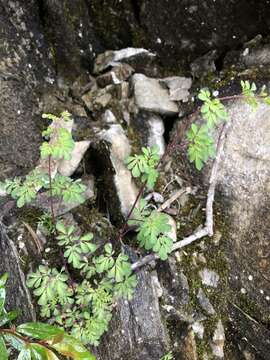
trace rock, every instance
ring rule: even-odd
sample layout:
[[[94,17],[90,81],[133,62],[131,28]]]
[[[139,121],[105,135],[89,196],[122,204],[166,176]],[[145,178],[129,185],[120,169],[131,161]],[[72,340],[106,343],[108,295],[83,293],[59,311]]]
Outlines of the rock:
[[[216,328],[214,332],[211,344],[211,348],[214,356],[218,358],[219,359],[223,359],[224,357],[224,351],[225,335],[224,328],[222,324],[221,320],[219,320],[216,326]]]
[[[70,176],[74,173],[84,156],[86,152],[90,145],[90,141],[81,141],[79,142],[75,142],[75,146],[71,154],[71,159],[69,160],[62,160],[58,168],[58,172],[62,175],[66,176]]]
[[[236,343],[240,348],[246,348],[245,354],[249,349],[252,353],[255,352],[254,357],[255,359],[259,358],[264,360],[268,360],[270,351],[270,332],[268,328],[261,324],[243,311],[239,307],[234,304],[230,304],[229,308],[230,318],[231,327],[234,334],[237,334]],[[250,357],[251,360],[254,358]],[[241,346],[238,345],[241,344]]]
[[[102,46],[96,34],[88,14],[88,8],[85,0],[44,0],[41,6],[40,12],[42,16],[41,22],[45,29],[45,32],[49,42],[53,49],[53,55],[58,74],[59,84],[63,83],[62,79],[72,81],[83,72],[93,68],[93,64],[96,50],[102,50]]]
[[[163,294],[163,290],[159,281],[156,271],[153,271],[151,274],[151,278],[152,286],[155,291],[156,296],[157,298],[161,298]]]
[[[151,114],[147,120],[149,127],[148,143],[147,145],[151,147],[155,145],[158,146],[159,150],[159,154],[161,157],[164,153],[166,144],[165,146],[164,134],[165,130],[163,121],[161,117],[157,115],[153,114]]]
[[[109,85],[102,89],[92,90],[86,93],[82,96],[82,99],[89,111],[100,110],[106,108],[112,99],[112,93],[114,89],[112,85]]]
[[[203,309],[208,315],[213,315],[215,314],[215,310],[212,305],[211,303],[201,288],[198,291],[197,296],[198,302],[199,300],[200,305]]]
[[[155,0],[136,1],[135,5],[129,0],[118,2],[107,0],[105,5],[98,0],[88,0],[91,15],[97,35],[102,38],[107,48],[118,49],[127,46],[143,46],[157,53],[159,60],[163,66],[172,69],[177,69],[181,71],[197,58],[214,49],[218,49],[219,56],[231,48],[236,48],[259,33],[268,34],[270,11],[266,0],[257,1],[253,0],[249,2],[243,0],[227,2],[223,0],[211,2],[211,6],[198,0],[190,0],[186,2],[179,0],[172,2],[164,0],[159,1],[158,6]]]
[[[232,289],[245,289],[247,301],[254,301],[260,312],[261,316],[256,315],[257,320],[267,318],[269,314],[270,284],[266,279],[270,277],[269,241],[269,223],[270,219],[269,210],[270,168],[269,170],[270,155],[268,143],[270,142],[270,125],[268,119],[270,115],[270,110],[269,106],[262,104],[254,111],[247,105],[238,101],[228,107],[231,120],[231,126],[228,132],[224,150],[224,155],[218,175],[218,183],[222,192],[222,202],[228,204],[226,211],[230,228],[226,243],[226,253],[228,260],[230,277],[229,284]]]
[[[178,270],[177,265],[175,261],[172,257],[169,256],[168,263],[163,263],[160,273],[159,272],[160,281],[164,291],[164,296],[167,304],[174,306],[174,308],[180,312],[184,307],[188,305],[190,299],[189,294],[189,285],[188,280],[184,273]],[[186,315],[186,312],[183,313]]]
[[[60,197],[54,196],[53,199],[53,204],[56,217],[64,214],[75,208],[81,204],[81,203],[62,202]],[[45,191],[47,192],[39,193],[36,199],[32,202],[31,201],[31,206],[44,210],[49,212],[51,207],[50,198],[50,191]],[[86,191],[81,194],[84,196],[85,200],[93,199],[95,196],[94,181],[93,177],[89,176],[89,178],[81,182],[87,187]]]
[[[39,156],[39,148],[41,141],[41,136],[39,127],[40,119],[36,115],[38,107],[40,95],[49,84],[54,82],[54,72],[50,61],[47,56],[49,52],[42,33],[42,27],[40,23],[38,4],[32,0],[26,4],[16,1],[6,1],[0,0],[0,18],[1,28],[0,41],[2,45],[0,52],[0,125],[1,129],[0,148],[0,179],[26,174],[29,170],[34,168]]]
[[[123,216],[127,216],[127,215],[137,196],[138,190],[133,181],[130,171],[126,167],[124,161],[129,156],[131,151],[129,141],[121,125],[113,122],[107,130],[102,130],[99,134],[99,138],[106,141],[110,143],[110,157],[111,163],[114,169],[115,174],[113,175],[114,183],[117,193],[118,198],[120,203],[121,212]],[[112,113],[106,112],[107,116]],[[111,115],[110,117],[112,120],[113,118]]]
[[[215,61],[217,57],[217,51],[213,50],[198,58],[191,63],[190,67],[193,77],[199,78],[205,75],[206,75],[210,72],[215,72],[216,68]]]
[[[172,116],[178,114],[178,107],[176,103],[170,100],[168,90],[163,88],[160,84],[158,79],[149,78],[142,74],[136,74],[132,76],[132,81],[134,88],[134,92],[135,102],[139,109],[163,115]]]
[[[18,323],[23,322],[32,321],[36,321],[36,317],[35,312],[28,288],[26,287],[25,278],[20,262],[20,258],[16,249],[15,245],[12,241],[7,234],[6,229],[0,221],[0,252],[1,256],[0,267],[0,275],[2,275],[6,272],[8,273],[9,277],[6,288],[7,290],[7,299],[5,307],[7,311],[15,310],[19,310]]]
[[[191,329],[189,329],[186,335],[182,341],[180,346],[181,360],[198,360],[197,349],[196,342],[193,330]]]
[[[151,276],[145,268],[137,273],[138,283],[135,293],[131,301],[127,301],[122,299],[118,301],[116,311],[110,324],[110,328],[107,334],[102,338],[101,343],[98,348],[98,359],[107,360],[115,360],[126,359],[130,360],[153,359],[160,359],[168,346],[166,331],[162,322],[161,315],[159,309],[159,301],[156,295],[156,291],[152,284]]]
[[[202,269],[204,270],[199,271],[199,274],[201,278],[202,282],[204,285],[216,288],[218,285],[219,279],[219,275],[215,272],[206,268]]]
[[[197,321],[192,324],[192,328],[194,332],[198,337],[199,339],[203,339],[204,333],[204,327],[202,323]]]
[[[141,48],[126,48],[121,50],[113,51],[106,51],[105,53],[98,55],[97,60],[96,58],[94,69],[94,73],[96,74],[100,73],[105,70],[109,67],[116,66],[121,64],[121,62],[125,62],[135,60],[139,57],[147,58],[151,58],[156,56],[152,53],[145,49]]]
[[[133,74],[134,70],[130,65],[126,64],[120,64],[120,65],[113,67],[111,71],[104,73],[106,74],[99,75],[96,79],[98,86],[103,87],[104,87],[111,84],[119,84],[124,81],[128,79]]]
[[[170,100],[175,101],[179,101],[188,102],[189,92],[188,90],[191,88],[192,83],[192,79],[190,78],[174,76],[172,77],[165,78],[160,80],[160,83],[165,85],[169,90],[169,94]]]
[[[246,67],[256,66],[266,66],[270,64],[270,46],[268,43],[267,45],[261,46],[257,48],[253,49],[254,48],[246,48],[246,51],[243,52],[241,58],[242,62],[244,63]]]

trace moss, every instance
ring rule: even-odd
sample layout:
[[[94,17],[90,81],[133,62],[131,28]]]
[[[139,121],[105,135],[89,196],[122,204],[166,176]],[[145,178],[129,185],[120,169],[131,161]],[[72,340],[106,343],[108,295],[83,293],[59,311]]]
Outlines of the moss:
[[[263,319],[264,317],[255,301],[251,300],[247,294],[243,294],[241,293],[238,297],[236,301],[238,304],[239,308],[240,308],[247,314],[254,319],[258,320],[259,319]],[[259,320],[260,322],[262,321],[260,320]]]
[[[30,225],[31,227],[36,226],[39,220],[39,218],[43,213],[43,211],[36,208],[29,207],[25,207],[19,212],[18,217],[19,221],[24,222]]]

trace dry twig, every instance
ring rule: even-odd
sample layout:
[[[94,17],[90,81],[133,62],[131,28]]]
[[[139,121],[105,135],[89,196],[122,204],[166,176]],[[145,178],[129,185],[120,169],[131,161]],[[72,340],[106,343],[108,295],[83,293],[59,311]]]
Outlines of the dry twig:
[[[215,191],[217,180],[218,170],[221,159],[225,141],[226,134],[230,125],[229,121],[223,125],[218,141],[217,146],[217,152],[216,157],[213,164],[210,177],[208,193],[207,193],[206,216],[206,222],[204,227],[196,231],[191,235],[175,243],[172,248],[172,252],[178,250],[192,243],[197,240],[202,238],[206,236],[213,236],[213,207]],[[133,264],[132,265],[132,270],[135,270],[155,260],[159,259],[158,255],[155,254],[151,254],[144,257]]]

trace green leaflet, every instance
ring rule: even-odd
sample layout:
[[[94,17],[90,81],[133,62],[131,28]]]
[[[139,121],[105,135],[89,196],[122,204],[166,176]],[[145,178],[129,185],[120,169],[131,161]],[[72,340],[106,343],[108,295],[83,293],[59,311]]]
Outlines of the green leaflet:
[[[64,331],[61,329],[51,325],[37,322],[30,322],[32,323],[27,323],[20,325],[17,327],[17,331],[22,334],[30,337],[42,340],[53,339],[57,338],[61,339],[64,335]]]
[[[0,350],[1,360],[8,360],[8,354],[4,339],[1,335],[0,338]]]
[[[56,355],[56,354],[49,349],[39,344],[33,343],[32,343],[28,346],[30,346],[31,354],[31,359],[34,360],[60,360]]]
[[[169,224],[169,218],[166,214],[158,212],[154,210],[150,211],[146,209],[146,204],[145,200],[142,200],[137,208],[134,212],[133,217],[127,222],[131,225],[136,225],[138,234],[137,238],[141,247],[143,247],[147,250],[152,250],[157,253],[162,260],[166,260],[172,248],[173,242],[171,238],[168,235],[172,227]]]
[[[146,183],[147,186],[150,190],[154,187],[157,180],[159,174],[155,167],[158,165],[160,159],[159,154],[159,150],[157,146],[152,147],[142,147],[142,154],[138,155],[136,154],[133,156],[128,157],[126,161],[128,170],[131,170],[132,176],[136,178],[141,176],[141,181]]]
[[[204,103],[201,108],[201,113],[203,118],[206,122],[208,128],[212,128],[217,124],[219,120],[226,120],[228,116],[228,115],[223,104],[221,103],[219,99],[215,98],[211,98],[211,94],[209,90],[207,89],[202,89],[199,94],[198,97],[200,100],[204,102]]]
[[[57,352],[74,360],[95,360],[96,358],[77,340],[73,337],[65,334],[63,338],[60,342],[54,344],[53,342],[49,341],[49,343],[53,349],[57,350]]]
[[[211,157],[215,157],[215,148],[214,141],[212,137],[209,133],[208,127],[204,125],[199,128],[196,124],[192,124],[190,129],[187,133],[187,137],[189,141],[188,157],[190,162],[194,162],[197,169],[201,170],[205,162]]]

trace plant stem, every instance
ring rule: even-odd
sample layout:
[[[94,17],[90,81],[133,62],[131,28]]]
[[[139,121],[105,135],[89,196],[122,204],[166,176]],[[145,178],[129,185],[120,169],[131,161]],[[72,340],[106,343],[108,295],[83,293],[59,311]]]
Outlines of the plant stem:
[[[27,344],[32,343],[30,342],[34,342],[38,344],[39,344],[48,348],[48,343],[47,345],[46,341],[31,340],[29,337],[25,336],[23,336],[17,333],[16,329],[0,329],[0,334],[10,334]]]
[[[53,203],[52,185],[52,181],[51,166],[51,155],[49,155],[48,162],[48,167],[49,183],[50,199],[49,198],[50,203],[51,213],[52,221],[55,228],[56,223],[54,210]]]

